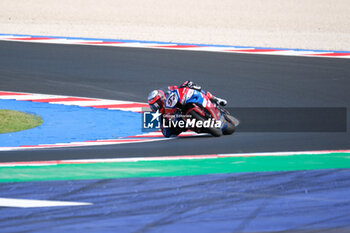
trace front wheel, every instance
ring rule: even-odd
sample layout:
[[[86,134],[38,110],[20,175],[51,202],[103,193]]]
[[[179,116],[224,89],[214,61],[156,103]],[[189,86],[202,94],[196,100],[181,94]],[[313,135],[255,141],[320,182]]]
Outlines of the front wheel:
[[[219,137],[222,135],[222,130],[219,128],[212,127],[208,128],[204,128],[199,130],[201,132],[210,133],[212,136]],[[196,121],[200,121],[204,122],[206,119],[202,116],[196,112],[194,111],[190,111],[189,114],[193,116],[192,117],[196,119]]]
[[[227,123],[227,127],[226,128],[223,132],[224,135],[229,135],[234,133],[235,131],[236,126],[238,126],[239,122],[239,120],[232,116],[228,114],[225,114],[225,118]]]
[[[226,122],[227,126],[223,132],[224,135],[230,135],[234,133],[235,131],[235,127],[232,123],[228,122],[227,123]]]

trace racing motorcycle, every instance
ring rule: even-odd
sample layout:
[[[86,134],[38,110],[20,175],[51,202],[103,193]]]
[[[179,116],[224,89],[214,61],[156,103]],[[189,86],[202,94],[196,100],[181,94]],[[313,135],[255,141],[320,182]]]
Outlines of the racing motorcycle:
[[[198,133],[208,133],[214,136],[218,137],[222,135],[226,135],[234,133],[235,129],[239,125],[239,120],[234,117],[225,109],[221,106],[211,101],[207,95],[202,91],[193,89],[186,87],[181,88],[170,91],[165,105],[169,108],[175,108],[181,110],[181,116],[183,120],[189,122],[189,126],[188,129]]]

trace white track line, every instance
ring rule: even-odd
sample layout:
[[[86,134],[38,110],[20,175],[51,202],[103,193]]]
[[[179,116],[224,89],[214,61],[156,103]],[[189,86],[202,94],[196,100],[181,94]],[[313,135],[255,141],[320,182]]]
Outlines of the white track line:
[[[75,206],[92,205],[92,203],[82,202],[76,202],[58,201],[38,200],[21,199],[9,198],[0,198],[0,207],[17,207],[24,208],[43,207],[50,207],[69,206]]]

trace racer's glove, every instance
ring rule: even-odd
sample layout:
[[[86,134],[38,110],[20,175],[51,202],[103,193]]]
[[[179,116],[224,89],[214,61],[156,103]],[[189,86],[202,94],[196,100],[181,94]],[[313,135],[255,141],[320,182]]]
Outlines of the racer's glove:
[[[227,101],[224,99],[223,99],[216,97],[213,96],[211,99],[211,100],[221,106],[226,106],[227,105]]]
[[[187,81],[186,81],[179,87],[186,87],[200,91],[201,90],[201,86],[196,85],[196,84],[189,80]]]

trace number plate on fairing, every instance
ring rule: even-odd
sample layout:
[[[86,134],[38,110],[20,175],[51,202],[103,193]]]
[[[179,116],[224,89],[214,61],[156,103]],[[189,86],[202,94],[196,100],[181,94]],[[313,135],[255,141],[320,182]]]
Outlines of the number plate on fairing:
[[[175,106],[178,101],[178,97],[174,91],[167,99],[166,104],[167,107],[171,108],[175,107]]]

